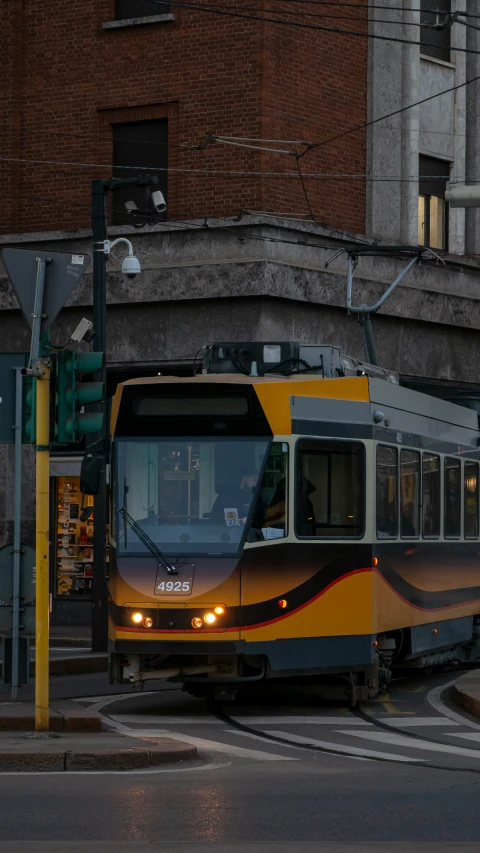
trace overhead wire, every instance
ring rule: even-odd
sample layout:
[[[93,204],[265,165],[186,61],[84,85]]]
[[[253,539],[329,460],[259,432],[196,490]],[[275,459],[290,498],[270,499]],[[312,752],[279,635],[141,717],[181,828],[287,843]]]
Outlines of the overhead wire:
[[[169,172],[185,174],[203,174],[211,176],[248,178],[255,177],[299,179],[299,173],[291,171],[286,172],[282,171],[228,170],[201,168],[180,168],[130,165],[124,166],[116,166],[110,163],[81,163],[73,161],[60,161],[44,160],[40,158],[12,158],[0,157],[0,162],[6,162],[21,166],[27,164],[46,165],[72,167],[79,169],[85,168],[118,169],[148,173],[149,172]],[[418,175],[410,176],[405,178],[395,175],[379,176],[366,173],[331,173],[303,172],[302,177],[314,180],[330,181],[341,180],[360,180],[370,182],[414,183],[426,176]],[[429,175],[428,178],[456,182],[443,175]],[[480,176],[474,176],[466,175],[465,181],[480,181]],[[362,127],[360,126],[345,132],[349,133]],[[313,148],[323,143],[312,143]],[[295,159],[304,155],[293,155]]]
[[[169,6],[176,8],[182,8],[192,11],[204,12],[224,16],[269,23],[315,31],[327,32],[354,37],[386,41],[417,46],[428,46],[428,42],[412,40],[366,32],[336,28],[304,23],[297,21],[288,21],[276,18],[248,14],[241,12],[218,7],[210,3],[200,5],[182,0],[169,0]],[[479,55],[480,51],[471,48],[450,46],[451,51]],[[158,5],[165,5],[161,0],[152,0]],[[367,18],[364,23],[368,23]]]

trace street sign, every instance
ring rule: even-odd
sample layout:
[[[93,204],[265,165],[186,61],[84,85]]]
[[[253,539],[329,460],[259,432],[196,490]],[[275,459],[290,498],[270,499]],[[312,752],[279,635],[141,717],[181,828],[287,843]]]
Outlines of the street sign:
[[[35,635],[35,597],[36,593],[35,574],[35,550],[28,545],[21,545],[20,563],[21,569],[20,598],[22,611],[20,616],[21,630],[24,634]],[[12,573],[13,545],[7,545],[0,549],[0,634],[11,634],[12,628],[13,578]]]
[[[42,310],[42,319],[40,329],[40,340],[45,335],[73,290],[76,284],[90,264],[91,259],[89,255],[81,253],[54,252],[41,250],[3,248],[0,253],[14,291],[27,324],[32,330],[33,320],[38,259],[47,261]]]
[[[13,444],[15,440],[15,432],[14,428],[15,420],[15,389],[16,381],[15,368],[21,368],[27,365],[28,359],[28,354],[21,353],[15,354],[0,354],[0,444]]]

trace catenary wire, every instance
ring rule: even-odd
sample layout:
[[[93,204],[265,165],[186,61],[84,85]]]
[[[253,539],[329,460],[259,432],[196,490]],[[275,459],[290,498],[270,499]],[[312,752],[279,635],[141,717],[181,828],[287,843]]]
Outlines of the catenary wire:
[[[251,15],[236,11],[218,8],[210,5],[198,5],[177,0],[169,0],[169,5],[174,8],[183,8],[192,11],[204,12],[224,16],[269,23],[315,31],[327,32],[354,37],[385,41],[416,46],[428,46],[427,42],[406,39],[370,33],[303,23],[298,21],[287,21],[275,18],[255,15]],[[480,51],[468,48],[450,46],[450,51],[479,55]],[[161,0],[152,0],[158,5],[164,5]]]
[[[274,172],[262,171],[224,170],[203,168],[180,168],[149,166],[114,166],[110,163],[82,163],[71,161],[54,161],[35,158],[16,158],[0,157],[0,162],[8,162],[20,165],[29,164],[36,164],[82,168],[122,169],[149,172],[170,172],[184,174],[200,174],[236,177],[255,177],[299,179],[299,172]],[[444,175],[416,175],[405,178],[397,176],[372,176],[365,173],[327,173],[303,172],[303,178],[329,181],[340,180],[364,180],[368,182],[383,182],[414,183],[424,178],[443,180],[453,183],[463,183],[464,179],[453,181]],[[480,181],[480,177],[474,176],[465,176],[466,181]],[[363,128],[365,124],[344,132],[350,133]],[[325,143],[311,143],[312,147],[316,148]],[[303,153],[294,157],[302,157]],[[309,149],[304,153],[308,153]]]

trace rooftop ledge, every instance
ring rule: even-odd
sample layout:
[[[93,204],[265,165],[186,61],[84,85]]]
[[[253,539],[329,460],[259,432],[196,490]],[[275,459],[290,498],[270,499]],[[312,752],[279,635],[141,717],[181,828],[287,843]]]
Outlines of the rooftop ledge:
[[[102,29],[105,30],[118,29],[126,27],[146,25],[174,21],[175,17],[173,13],[165,13],[151,16],[139,17],[108,22],[102,24]]]

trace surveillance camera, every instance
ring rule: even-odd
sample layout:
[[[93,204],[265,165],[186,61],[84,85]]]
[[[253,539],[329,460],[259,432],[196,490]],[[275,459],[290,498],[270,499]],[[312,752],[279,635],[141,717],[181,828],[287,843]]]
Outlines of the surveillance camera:
[[[82,340],[86,340],[88,344],[92,340],[93,336],[92,331],[93,327],[93,323],[86,318],[82,318],[82,319],[75,329],[71,335],[70,340],[77,343],[81,342]]]
[[[138,259],[133,255],[128,255],[124,260],[122,264],[122,273],[131,279],[135,278],[137,274],[141,273],[141,267]]]
[[[167,208],[166,202],[162,192],[157,190],[152,193],[151,197],[153,205],[157,213],[161,213],[166,212]]]
[[[138,209],[136,203],[132,200],[128,200],[130,201],[125,202],[125,207],[128,214],[133,215],[137,212],[138,212]]]

